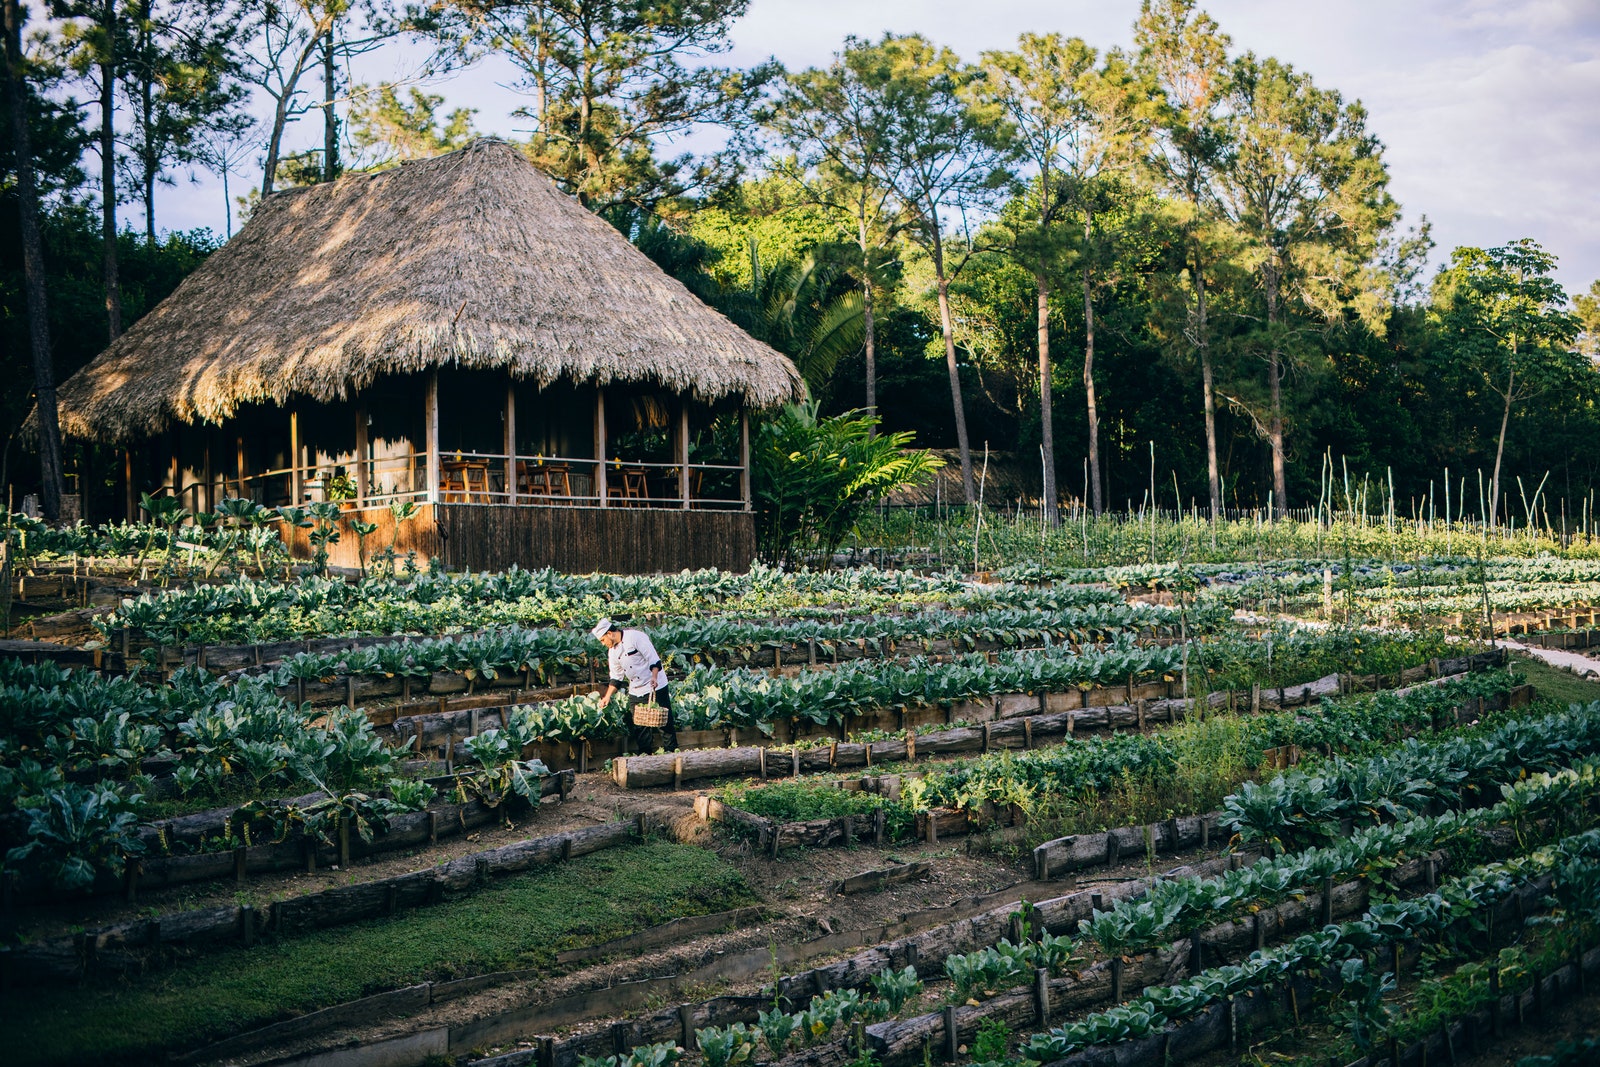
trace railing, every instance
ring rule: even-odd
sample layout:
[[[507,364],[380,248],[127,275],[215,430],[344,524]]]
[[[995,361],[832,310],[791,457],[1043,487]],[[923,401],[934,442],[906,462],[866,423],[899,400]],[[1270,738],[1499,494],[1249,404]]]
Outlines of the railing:
[[[690,462],[685,486],[682,465],[611,457],[604,460],[560,456],[495,454],[463,451],[442,453],[440,463],[440,501],[447,503],[498,503],[525,506],[579,506],[741,510],[745,507],[741,482],[741,466]],[[707,493],[721,482],[727,487],[724,494]],[[515,470],[515,480],[507,482],[507,469]]]
[[[635,507],[694,510],[744,510],[742,468],[734,464],[688,463],[686,482],[681,464],[637,461],[616,457],[605,459],[484,453],[463,451],[440,454],[437,499],[443,503],[490,503],[521,506]],[[177,494],[191,510],[200,511],[208,490],[221,496],[242,496],[267,505],[332,501],[356,507],[383,506],[400,501],[428,501],[428,454],[413,453],[361,462],[326,463],[269,470],[241,478],[231,477],[184,485]]]

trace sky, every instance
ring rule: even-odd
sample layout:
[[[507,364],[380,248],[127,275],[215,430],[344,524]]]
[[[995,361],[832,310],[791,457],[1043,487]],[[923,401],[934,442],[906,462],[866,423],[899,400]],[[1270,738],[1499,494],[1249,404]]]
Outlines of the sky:
[[[1425,215],[1432,222],[1436,265],[1457,245],[1492,246],[1531,236],[1560,258],[1557,276],[1570,292],[1586,291],[1600,272],[1600,0],[1202,0],[1233,43],[1233,51],[1275,56],[1312,75],[1317,84],[1361,101],[1369,111],[1369,129],[1384,142],[1393,193],[1409,226]],[[885,31],[916,31],[974,61],[982,50],[1011,47],[1022,32],[1057,32],[1102,47],[1129,47],[1139,0],[755,0],[733,28],[733,49],[717,61],[748,66],[773,56],[790,68],[826,64],[847,34],[871,38]],[[479,130],[518,136],[510,66],[491,60],[428,87],[446,97],[446,108],[474,107]],[[176,185],[159,193],[158,222],[163,228],[224,230],[224,196],[215,177],[179,175]],[[390,50],[359,59],[355,78],[369,83],[400,76],[408,57]],[[293,145],[320,144],[320,128],[305,122],[292,135]],[[232,181],[235,195],[260,181],[252,168]]]

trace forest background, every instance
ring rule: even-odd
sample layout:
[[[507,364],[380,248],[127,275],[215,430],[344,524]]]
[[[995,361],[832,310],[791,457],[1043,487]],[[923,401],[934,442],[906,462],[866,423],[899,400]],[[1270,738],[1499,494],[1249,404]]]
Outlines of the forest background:
[[[867,409],[923,446],[950,450],[955,501],[972,493],[984,450],[1038,473],[1044,507],[1074,499],[1099,512],[1157,502],[1216,509],[1315,503],[1331,470],[1390,480],[1399,499],[1441,498],[1447,469],[1457,507],[1511,517],[1542,484],[1547,512],[1586,513],[1600,477],[1600,283],[1570,295],[1555,281],[1555,253],[1512,233],[1499,246],[1435,251],[1426,218],[1403,222],[1380,141],[1361,105],[1286,63],[1236,48],[1222,27],[1189,0],[1146,0],[1126,50],[1040,30],[1007,49],[963,56],[913,32],[841,41],[831,64],[807,69],[721,64],[747,0],[102,0],[2,1],[6,35],[6,121],[0,124],[0,483],[33,492],[41,465],[19,428],[36,402],[163,298],[270,192],[450,151],[478,136],[472,109],[446,109],[437,82],[491,58],[513,70],[526,154],[703,299],[797,360],[823,412]],[[231,210],[223,233],[163,229],[157,190],[198,169],[220,177]],[[116,456],[68,440],[60,464],[94,495],[109,486]],[[396,80],[365,85],[350,75],[391,53]],[[30,283],[25,202],[34,204],[41,268]],[[311,128],[321,146],[293,151]]]

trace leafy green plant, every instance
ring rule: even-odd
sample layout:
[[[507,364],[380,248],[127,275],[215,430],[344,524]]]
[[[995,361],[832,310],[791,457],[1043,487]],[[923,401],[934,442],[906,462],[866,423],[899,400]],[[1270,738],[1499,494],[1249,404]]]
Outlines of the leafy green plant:
[[[726,1027],[712,1027],[695,1030],[696,1043],[701,1053],[705,1067],[736,1067],[750,1060],[755,1050],[755,1034],[742,1023],[735,1023]]]
[[[898,1015],[908,1001],[922,993],[924,986],[914,966],[908,966],[901,970],[885,970],[873,975],[870,981],[875,993],[886,1003],[889,1016]]]
[[[759,1012],[757,1026],[769,1053],[775,1058],[781,1058],[785,1053],[798,1028],[800,1021],[798,1017],[775,1008]]]
[[[768,563],[790,563],[802,552],[815,552],[828,559],[864,512],[891,490],[923,482],[943,464],[929,452],[911,449],[911,433],[876,433],[877,417],[852,414],[821,418],[815,401],[786,406],[760,422],[751,442],[751,473],[756,514],[758,554]]]
[[[128,858],[143,853],[143,844],[136,832],[138,796],[123,797],[113,789],[88,787],[69,782],[46,793],[39,804],[26,808],[28,843],[8,850],[5,862],[13,865],[31,859],[40,863],[54,884],[66,892],[91,887],[99,870],[120,876]]]

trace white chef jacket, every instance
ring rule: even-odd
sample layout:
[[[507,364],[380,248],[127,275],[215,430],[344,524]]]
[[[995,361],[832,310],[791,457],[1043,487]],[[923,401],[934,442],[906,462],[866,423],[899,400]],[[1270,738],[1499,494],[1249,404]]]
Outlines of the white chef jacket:
[[[630,696],[645,697],[651,693],[651,666],[660,664],[661,660],[647,634],[637,629],[624,629],[617,645],[608,650],[609,674],[611,683],[620,687],[625,685]],[[666,688],[668,681],[664,665],[657,676],[656,691]]]

